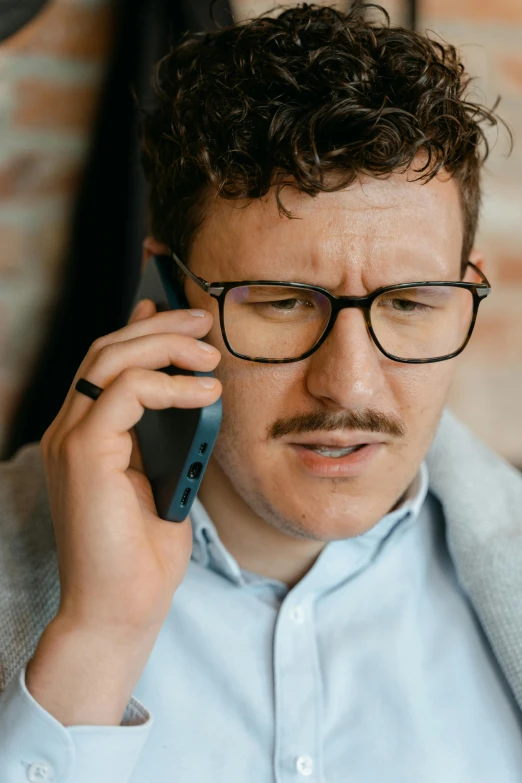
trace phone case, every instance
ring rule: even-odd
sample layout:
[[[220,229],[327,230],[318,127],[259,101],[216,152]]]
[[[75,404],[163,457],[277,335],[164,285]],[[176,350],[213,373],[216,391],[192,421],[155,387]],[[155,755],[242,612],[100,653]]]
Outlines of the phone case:
[[[221,398],[210,406],[193,409],[172,408],[161,410],[146,409],[141,419],[134,427],[142,456],[145,473],[151,484],[158,514],[161,518],[171,521],[182,521],[187,517],[196,496],[219,431],[222,417]],[[140,282],[134,303],[144,298],[153,299],[159,310],[178,309],[189,306],[175,290],[172,279],[172,260],[165,256],[153,256],[149,261]],[[169,366],[160,370],[171,375],[177,374],[214,377],[212,372],[200,372]]]

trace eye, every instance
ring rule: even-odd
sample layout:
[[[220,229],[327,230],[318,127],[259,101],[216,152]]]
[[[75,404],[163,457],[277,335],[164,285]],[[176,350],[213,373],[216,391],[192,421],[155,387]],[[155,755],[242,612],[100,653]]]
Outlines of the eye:
[[[434,308],[421,302],[415,301],[409,298],[389,297],[382,297],[382,299],[378,300],[378,306],[393,310],[399,313],[426,313]]]
[[[394,308],[402,312],[410,312],[422,306],[415,302],[410,300],[402,299],[393,299],[392,302]]]
[[[282,310],[291,310],[295,309],[297,305],[303,305],[307,307],[313,306],[311,302],[305,300],[293,298],[291,299],[277,300],[266,303],[277,309]]]

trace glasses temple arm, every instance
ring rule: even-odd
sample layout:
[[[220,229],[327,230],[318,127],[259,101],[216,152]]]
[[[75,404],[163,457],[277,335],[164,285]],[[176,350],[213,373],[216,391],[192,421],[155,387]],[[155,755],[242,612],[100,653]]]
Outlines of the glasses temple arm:
[[[193,273],[178,257],[172,250],[172,255],[173,259],[180,269],[202,289],[207,293],[211,284]]]
[[[472,267],[480,276],[484,284],[486,284],[491,290],[491,286],[488,280],[484,274],[475,264],[470,261],[467,261],[468,265]]]

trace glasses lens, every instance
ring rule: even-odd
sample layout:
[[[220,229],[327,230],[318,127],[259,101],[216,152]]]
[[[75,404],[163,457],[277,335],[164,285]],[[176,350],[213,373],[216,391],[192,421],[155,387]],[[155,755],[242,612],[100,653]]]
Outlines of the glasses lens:
[[[227,338],[233,351],[247,357],[279,360],[297,358],[310,350],[321,337],[328,323],[330,312],[330,303],[327,297],[317,291],[288,286],[260,285],[250,285],[233,288],[226,294],[224,305],[224,325]]]
[[[467,338],[473,317],[473,296],[471,291],[464,288],[448,286],[419,286],[385,292],[374,300],[371,311],[371,323],[378,341],[386,352],[400,359],[433,359],[443,357],[458,351]]]

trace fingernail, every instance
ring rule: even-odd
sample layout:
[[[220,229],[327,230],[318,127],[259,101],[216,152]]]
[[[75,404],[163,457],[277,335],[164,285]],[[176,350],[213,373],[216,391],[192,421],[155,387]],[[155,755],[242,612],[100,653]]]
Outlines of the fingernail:
[[[204,317],[206,313],[206,311],[205,310],[197,309],[188,309],[187,312],[191,315],[195,317]]]
[[[202,341],[198,341],[199,348],[204,351],[208,353],[215,353],[216,349],[212,346]]]
[[[197,379],[201,385],[205,388],[209,389],[214,388],[216,384],[216,380],[214,378],[208,377],[198,377],[198,379]]]

